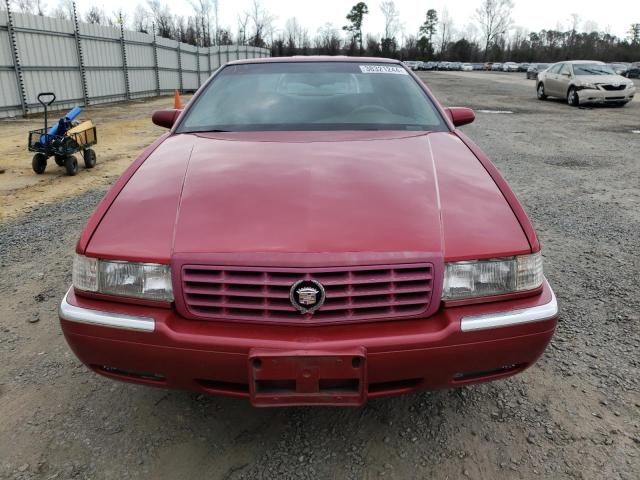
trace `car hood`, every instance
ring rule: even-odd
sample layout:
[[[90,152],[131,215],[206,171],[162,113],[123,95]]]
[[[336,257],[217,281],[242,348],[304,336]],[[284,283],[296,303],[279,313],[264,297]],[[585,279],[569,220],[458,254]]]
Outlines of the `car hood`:
[[[586,83],[605,84],[617,83],[622,85],[623,84],[631,83],[626,78],[619,75],[581,75],[576,77],[576,80]]]
[[[344,132],[319,132],[277,133],[267,134],[182,134],[169,137],[143,164],[119,193],[97,228],[87,248],[87,254],[105,258],[123,258],[144,261],[166,261],[176,254],[269,252],[273,253],[390,252],[439,252],[449,259],[473,258],[527,253],[530,247],[521,227],[507,202],[491,177],[463,142],[452,133]]]

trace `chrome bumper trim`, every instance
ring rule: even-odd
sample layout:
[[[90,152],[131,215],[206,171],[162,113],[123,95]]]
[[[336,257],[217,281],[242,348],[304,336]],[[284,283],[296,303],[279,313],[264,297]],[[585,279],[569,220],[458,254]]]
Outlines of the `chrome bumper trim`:
[[[149,332],[153,332],[155,328],[155,319],[148,317],[141,317],[111,312],[107,312],[79,307],[72,305],[67,302],[68,291],[63,298],[59,307],[59,314],[60,318],[69,321],[101,326],[122,329]]]
[[[464,332],[506,327],[546,320],[550,319],[558,314],[558,307],[556,298],[552,289],[551,292],[551,301],[546,304],[534,307],[523,309],[510,311],[463,317],[461,320],[461,330]]]

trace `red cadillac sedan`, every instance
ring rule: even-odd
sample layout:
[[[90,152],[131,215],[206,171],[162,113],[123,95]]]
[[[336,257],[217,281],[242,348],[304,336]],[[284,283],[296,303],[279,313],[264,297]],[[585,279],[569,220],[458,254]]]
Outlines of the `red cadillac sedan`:
[[[474,121],[471,109],[442,107],[423,83],[398,61],[371,58],[310,57],[243,60],[221,67],[182,110],[155,112],[152,121],[170,130],[148,147],[112,187],[89,220],[77,243],[72,285],[62,301],[59,312],[63,334],[77,357],[95,372],[117,380],[247,398],[255,406],[316,405],[362,405],[368,398],[489,381],[519,373],[534,363],[548,345],[556,327],[558,311],[555,295],[544,277],[539,242],[522,206],[490,160],[457,127]]]

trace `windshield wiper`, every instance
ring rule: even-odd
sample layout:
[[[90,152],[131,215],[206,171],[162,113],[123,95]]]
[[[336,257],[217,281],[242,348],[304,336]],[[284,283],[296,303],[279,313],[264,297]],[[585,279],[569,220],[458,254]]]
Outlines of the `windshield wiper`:
[[[217,129],[210,129],[202,128],[204,129],[199,129],[195,128],[197,129],[188,129],[178,132],[181,133],[228,133],[232,132],[231,130]]]

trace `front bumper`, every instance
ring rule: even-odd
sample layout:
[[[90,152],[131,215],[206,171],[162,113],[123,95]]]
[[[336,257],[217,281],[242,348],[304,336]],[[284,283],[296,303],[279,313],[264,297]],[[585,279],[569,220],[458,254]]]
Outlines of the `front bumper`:
[[[584,88],[578,90],[579,104],[594,104],[623,103],[631,101],[634,97],[637,89],[633,87],[622,90],[611,91],[596,89],[590,89]]]
[[[109,302],[76,296],[71,288],[60,305],[61,326],[68,343],[79,359],[96,372],[109,377],[138,383],[249,398],[254,405],[285,405],[304,404],[359,405],[369,398],[427,389],[438,389],[500,378],[518,373],[534,363],[548,345],[556,326],[558,310],[556,299],[549,285],[545,282],[542,292],[537,296],[499,302],[444,308],[425,319],[314,327],[302,327],[234,324],[219,322],[185,320],[169,309]],[[255,387],[261,374],[255,371],[256,361],[280,362],[281,370],[271,368],[269,380],[275,388],[266,395]],[[314,378],[305,376],[305,392],[296,391],[296,375],[310,373]],[[326,366],[327,359],[346,366],[341,369]],[[357,367],[344,360],[350,356],[359,358]],[[332,372],[330,381],[323,377],[323,371]],[[334,382],[352,374],[347,383]],[[345,385],[356,385],[354,391],[347,392]],[[272,381],[281,373],[283,382]]]

